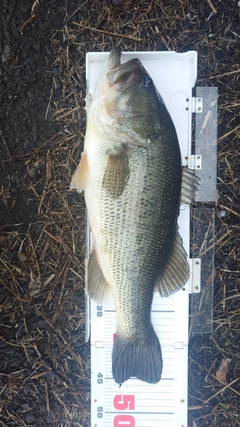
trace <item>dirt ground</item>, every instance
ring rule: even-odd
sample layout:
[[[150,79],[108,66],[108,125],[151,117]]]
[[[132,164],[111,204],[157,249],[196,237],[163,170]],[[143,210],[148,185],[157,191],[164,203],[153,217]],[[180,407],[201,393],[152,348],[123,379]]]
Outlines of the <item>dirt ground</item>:
[[[90,426],[90,348],[84,341],[84,199],[68,190],[71,176],[79,160],[85,131],[85,56],[88,51],[108,51],[115,43],[125,50],[174,50],[178,52],[197,50],[199,57],[197,86],[217,86],[219,91],[218,138],[218,168],[215,234],[215,268],[213,333],[190,336],[189,367],[189,427],[240,427],[240,347],[240,283],[239,279],[240,269],[240,199],[239,162],[240,102],[239,89],[240,67],[240,3],[236,0],[145,0],[138,2],[131,0],[116,1],[100,0],[2,0],[0,11],[0,155],[1,162],[0,177],[0,317],[0,426],[55,427]],[[217,380],[216,372],[222,359],[231,359],[225,383]]]

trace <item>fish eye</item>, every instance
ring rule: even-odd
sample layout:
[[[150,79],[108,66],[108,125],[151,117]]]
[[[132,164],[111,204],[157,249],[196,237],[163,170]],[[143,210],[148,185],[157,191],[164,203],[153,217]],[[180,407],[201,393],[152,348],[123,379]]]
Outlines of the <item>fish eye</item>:
[[[140,82],[142,86],[147,87],[149,87],[153,85],[153,81],[152,80],[148,75],[144,75],[141,80],[141,82]]]

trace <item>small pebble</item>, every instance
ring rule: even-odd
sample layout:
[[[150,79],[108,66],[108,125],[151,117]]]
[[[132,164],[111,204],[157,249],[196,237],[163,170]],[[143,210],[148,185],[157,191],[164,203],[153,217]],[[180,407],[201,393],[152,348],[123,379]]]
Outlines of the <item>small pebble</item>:
[[[47,324],[48,324],[46,320],[45,319],[41,319],[36,323],[38,324],[36,324],[39,329],[43,329],[46,328]]]
[[[220,210],[219,215],[220,219],[221,218],[226,216],[226,211],[224,210]]]
[[[35,416],[33,414],[29,413],[27,413],[25,419],[26,423],[29,424],[34,423],[35,421]]]
[[[16,250],[9,250],[7,254],[9,262],[10,261],[14,261],[17,257],[18,251]]]
[[[24,253],[20,252],[19,252],[17,256],[18,256],[18,258],[21,262],[25,262],[27,259],[26,255]]]
[[[25,403],[20,406],[24,409],[22,410],[30,410],[31,409],[28,403]]]
[[[46,405],[44,404],[40,404],[39,409],[41,413],[45,413],[46,411]]]

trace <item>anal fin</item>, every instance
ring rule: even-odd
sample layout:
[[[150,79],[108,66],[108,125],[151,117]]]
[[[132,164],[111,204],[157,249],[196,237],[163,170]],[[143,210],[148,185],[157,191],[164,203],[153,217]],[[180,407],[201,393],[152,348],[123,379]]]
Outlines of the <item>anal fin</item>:
[[[90,255],[88,266],[88,283],[86,292],[95,302],[100,303],[106,302],[109,298],[110,290],[110,286],[106,281],[103,274],[98,261],[97,256],[96,249],[93,249]]]
[[[80,193],[85,189],[87,184],[88,178],[88,166],[87,155],[85,151],[84,150],[81,154],[81,159],[79,164],[74,174],[73,175],[70,186],[70,190],[75,189]]]
[[[187,255],[182,243],[182,239],[177,229],[173,247],[168,263],[163,273],[160,278],[156,283],[155,287],[155,291],[158,291],[162,297],[167,297],[181,289],[185,284],[189,277],[189,266],[187,258]]]

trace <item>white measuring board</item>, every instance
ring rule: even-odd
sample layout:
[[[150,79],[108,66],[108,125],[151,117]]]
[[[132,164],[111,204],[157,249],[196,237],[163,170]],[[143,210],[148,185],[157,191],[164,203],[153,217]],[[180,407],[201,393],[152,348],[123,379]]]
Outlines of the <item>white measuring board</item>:
[[[189,291],[187,283],[184,289],[168,298],[161,298],[158,294],[154,295],[152,307],[152,323],[161,343],[163,363],[163,370],[162,377],[159,383],[155,385],[150,384],[134,379],[127,380],[121,387],[112,379],[112,348],[114,337],[117,331],[117,319],[114,304],[112,300],[107,304],[101,305],[88,300],[86,306],[90,311],[91,327],[91,427],[187,427],[188,338],[189,304]],[[192,51],[181,54],[170,52],[122,52],[122,63],[137,56],[152,78],[164,101],[171,115],[177,131],[181,150],[183,165],[190,165],[191,155],[192,109],[192,89],[195,85],[197,73],[197,53]],[[98,78],[103,70],[103,66],[109,53],[88,53],[86,59],[87,103],[94,90]],[[189,255],[190,208],[187,204],[181,207],[178,223],[186,251]],[[86,244],[87,248],[87,259],[92,246],[92,236],[87,226]]]

